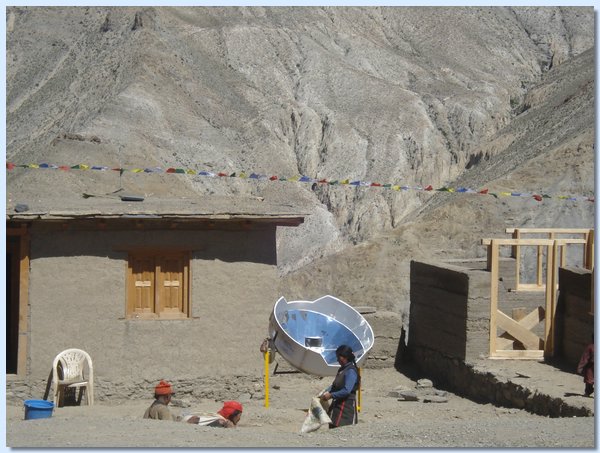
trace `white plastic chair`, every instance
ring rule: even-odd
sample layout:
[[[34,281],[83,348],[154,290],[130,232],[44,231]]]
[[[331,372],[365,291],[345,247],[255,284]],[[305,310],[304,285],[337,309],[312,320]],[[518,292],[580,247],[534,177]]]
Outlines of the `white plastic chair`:
[[[88,405],[93,405],[94,401],[93,388],[93,367],[91,358],[89,354],[83,350],[71,348],[63,351],[56,356],[53,362],[53,371],[54,403],[57,408],[59,404],[59,395],[63,395],[66,388],[79,389],[79,399],[81,399],[81,392],[85,390]],[[87,364],[87,377],[85,374]]]

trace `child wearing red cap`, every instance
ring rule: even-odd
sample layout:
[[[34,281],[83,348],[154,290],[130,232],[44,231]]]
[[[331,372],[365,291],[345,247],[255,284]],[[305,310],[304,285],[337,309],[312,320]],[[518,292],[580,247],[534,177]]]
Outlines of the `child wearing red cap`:
[[[197,416],[190,416],[184,417],[184,421],[191,423],[196,423],[201,426],[235,428],[239,422],[243,411],[242,404],[236,401],[225,401],[222,408],[215,414],[210,414]],[[196,417],[197,421],[193,421],[192,417]]]
[[[235,401],[225,401],[222,408],[217,412],[220,415],[226,420],[224,424],[221,424],[225,427],[235,427],[239,421],[241,417],[243,411],[243,407],[239,402]]]

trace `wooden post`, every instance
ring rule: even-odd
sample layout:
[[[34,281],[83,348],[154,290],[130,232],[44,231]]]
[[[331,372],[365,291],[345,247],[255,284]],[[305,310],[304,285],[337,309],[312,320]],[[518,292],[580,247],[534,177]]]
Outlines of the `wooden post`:
[[[264,354],[264,372],[265,398],[264,407],[267,408],[269,407],[269,361],[270,349],[267,349],[265,353]]]
[[[488,260],[491,261],[490,266],[490,285],[491,289],[490,320],[490,356],[494,355],[496,351],[496,341],[497,335],[496,326],[496,322],[498,303],[498,261],[499,247],[497,241],[492,238],[491,243],[488,247]]]
[[[586,236],[585,257],[585,265],[586,269],[593,270],[594,268],[594,231],[592,228]]]
[[[515,258],[516,275],[515,276],[515,289],[519,291],[520,281],[520,260],[521,262],[520,255],[520,248],[518,244],[516,244],[511,247],[512,252],[512,257]],[[513,238],[517,240],[521,239],[520,238],[520,229],[515,229],[513,233]]]
[[[536,269],[537,273],[537,286],[541,287],[543,284],[543,247],[541,246],[537,246],[537,265]]]
[[[518,245],[513,245],[511,248],[511,256],[516,259],[519,254],[519,249]],[[520,231],[518,228],[514,230],[512,234],[512,238],[517,240],[520,239]]]
[[[361,393],[362,384],[361,373],[361,368],[357,368],[358,372],[359,381],[359,385],[357,393],[357,412],[361,412],[361,400],[362,402]]]
[[[554,315],[553,317],[555,303],[552,301],[555,294],[554,274],[555,274],[554,269],[558,253],[556,240],[552,246],[547,246],[546,278],[545,305],[545,317],[544,352],[544,357],[552,357],[554,352],[554,341],[553,337],[554,333],[554,328],[553,324],[554,320]]]

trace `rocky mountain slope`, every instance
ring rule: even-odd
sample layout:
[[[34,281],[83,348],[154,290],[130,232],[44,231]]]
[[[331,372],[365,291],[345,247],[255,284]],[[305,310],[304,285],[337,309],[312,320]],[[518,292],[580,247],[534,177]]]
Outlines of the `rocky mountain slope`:
[[[279,250],[283,294],[289,299],[333,294],[354,304],[405,312],[408,305],[408,266],[411,259],[484,256],[478,239],[501,234],[506,226],[592,227],[595,205],[588,201],[558,199],[561,194],[589,197],[594,195],[594,12],[592,7],[121,7],[11,7],[7,9],[7,161],[19,164],[48,162],[57,165],[85,164],[125,168],[179,168],[284,177],[305,175],[318,181],[363,181],[392,186],[384,187],[148,173],[65,172],[52,179],[55,198],[86,192],[107,193],[118,188],[152,197],[256,196],[291,204],[311,213],[302,227],[280,233]],[[8,209],[19,198],[47,190],[36,183],[38,170],[16,169],[7,175]],[[552,195],[540,202],[528,197],[501,197],[419,190],[429,185]],[[393,190],[393,186],[408,186],[409,190]]]

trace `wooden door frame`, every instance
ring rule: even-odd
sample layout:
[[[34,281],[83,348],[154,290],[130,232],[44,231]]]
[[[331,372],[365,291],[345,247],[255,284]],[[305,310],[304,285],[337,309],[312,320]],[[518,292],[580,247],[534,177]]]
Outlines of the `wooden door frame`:
[[[27,373],[27,362],[29,326],[28,322],[29,316],[29,279],[30,257],[30,236],[27,224],[22,224],[19,226],[11,226],[7,225],[7,254],[8,252],[8,241],[9,237],[18,237],[18,256],[12,259],[18,259],[19,280],[17,286],[17,294],[19,317],[18,315],[17,364],[17,370],[16,374],[11,374],[6,376],[25,376]],[[11,285],[11,282],[6,283]]]

